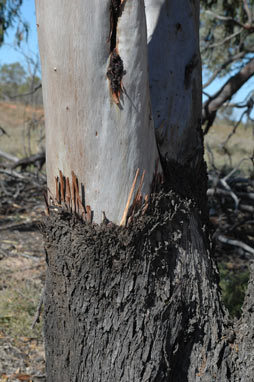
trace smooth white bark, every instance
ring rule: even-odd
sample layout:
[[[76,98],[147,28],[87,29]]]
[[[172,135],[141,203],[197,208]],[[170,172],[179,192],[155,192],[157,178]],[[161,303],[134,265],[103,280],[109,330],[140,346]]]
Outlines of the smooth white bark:
[[[161,154],[167,160],[173,159],[182,164],[188,163],[202,145],[198,129],[201,117],[201,76],[199,46],[199,1],[179,0],[145,0],[148,36],[150,86],[153,116]]]
[[[127,74],[123,77],[124,92],[121,96],[120,107],[113,102],[106,74],[109,66],[110,46],[108,39],[110,32],[110,0],[73,1],[65,0],[36,0],[39,43],[42,67],[43,92],[46,124],[46,146],[48,186],[54,194],[55,183],[54,179],[60,169],[65,176],[71,176],[71,170],[75,172],[79,180],[85,187],[85,204],[91,206],[96,223],[101,221],[101,212],[105,211],[107,217],[115,223],[120,222],[137,168],[146,172],[142,195],[149,193],[158,154],[155,139],[153,122],[151,116],[147,67],[146,22],[143,0],[126,2],[121,16],[118,21],[117,36],[117,46]]]

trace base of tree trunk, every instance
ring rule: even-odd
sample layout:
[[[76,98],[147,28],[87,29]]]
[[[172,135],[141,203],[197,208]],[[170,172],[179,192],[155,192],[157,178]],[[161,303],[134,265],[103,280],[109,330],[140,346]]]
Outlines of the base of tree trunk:
[[[45,297],[45,333],[47,382],[85,381],[90,382],[146,382],[240,381],[252,381],[254,373],[253,329],[254,323],[254,309],[253,305],[254,281],[250,281],[242,318],[234,328],[221,304],[216,264],[210,254],[206,233],[197,208],[191,200],[177,196],[173,191],[161,192],[151,196],[149,206],[145,214],[136,218],[128,227],[121,227],[111,224],[91,225],[60,209],[46,218],[42,227],[46,243],[46,260],[48,264]]]

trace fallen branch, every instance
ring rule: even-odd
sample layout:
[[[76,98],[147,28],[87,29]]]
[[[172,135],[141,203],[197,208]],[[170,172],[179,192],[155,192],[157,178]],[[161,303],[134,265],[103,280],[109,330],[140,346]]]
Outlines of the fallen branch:
[[[29,222],[17,223],[13,223],[3,226],[4,227],[0,227],[0,231],[10,230],[27,231],[33,230],[36,229],[36,224],[39,224],[39,221],[33,221]]]
[[[24,180],[26,179],[26,177],[17,172],[13,170],[3,169],[0,168],[0,173],[8,175],[12,177],[17,178]]]
[[[254,249],[248,245],[238,240],[230,239],[223,235],[218,235],[217,238],[219,241],[225,244],[230,244],[228,245],[236,246],[241,248],[247,252],[252,253],[250,254],[254,255]]]
[[[33,165],[39,169],[40,171],[45,162],[45,152],[41,152],[39,153],[38,153],[22,159],[15,163],[12,167],[12,169],[15,169],[20,166],[21,168],[21,170],[25,170],[27,166]]]
[[[239,208],[242,210],[247,211],[253,213],[254,211],[254,207],[249,205],[244,204],[240,204]]]
[[[254,208],[253,204],[254,194],[254,183],[252,179],[236,175],[242,162],[247,159],[243,158],[238,165],[226,174],[220,174],[216,168],[209,174],[209,187],[207,191],[208,200],[210,212],[210,221],[214,229],[214,239],[219,243],[227,244],[232,247],[224,248],[220,245],[216,245],[216,256],[219,258],[226,258],[237,255],[238,249],[240,248],[249,253],[253,254],[254,242],[253,219]]]
[[[17,163],[19,160],[20,159],[12,155],[1,150],[0,151],[0,157],[1,157],[10,161]]]
[[[224,188],[228,191],[229,195],[231,196],[235,203],[235,208],[237,211],[239,204],[239,199],[236,194],[232,191],[231,187],[227,184],[226,179],[226,177],[222,179],[220,179],[220,182]]]

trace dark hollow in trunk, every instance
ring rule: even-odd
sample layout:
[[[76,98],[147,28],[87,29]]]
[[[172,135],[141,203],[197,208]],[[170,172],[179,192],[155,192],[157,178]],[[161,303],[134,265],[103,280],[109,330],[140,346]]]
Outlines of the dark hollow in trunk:
[[[94,382],[113,381],[117,382],[170,381],[178,382],[193,381],[252,381],[239,376],[248,369],[249,376],[253,369],[253,304],[250,296],[246,298],[244,315],[235,328],[228,319],[220,300],[217,269],[208,247],[208,242],[197,209],[191,200],[181,198],[171,191],[167,193],[160,192],[152,196],[145,216],[140,216],[128,227],[119,227],[112,224],[92,225],[84,223],[62,210],[52,214],[44,222],[43,229],[46,240],[46,260],[48,264],[45,303],[45,330],[47,373],[47,382]],[[250,280],[249,295],[253,292],[253,280]],[[250,318],[252,323],[245,328]]]

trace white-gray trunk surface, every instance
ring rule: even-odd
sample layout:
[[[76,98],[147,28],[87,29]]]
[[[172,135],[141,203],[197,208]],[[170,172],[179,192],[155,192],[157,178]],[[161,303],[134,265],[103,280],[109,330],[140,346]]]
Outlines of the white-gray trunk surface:
[[[202,141],[198,130],[201,128],[201,63],[199,49],[199,1],[173,0],[145,0],[148,32],[148,46],[150,89],[154,123],[161,155],[168,161],[174,160],[182,164],[195,165],[195,158],[202,149]]]
[[[90,205],[94,213],[94,221],[101,222],[101,214],[104,210],[107,217],[116,223],[120,223],[130,190],[137,170],[146,171],[142,192],[143,196],[149,193],[159,155],[157,149],[151,112],[148,79],[146,20],[143,1],[127,1],[117,23],[116,38],[116,46],[123,63],[125,73],[122,79],[122,90],[117,105],[113,98],[107,73],[109,69],[112,45],[110,39],[112,28],[112,17],[110,9],[110,0],[95,0],[86,2],[79,0],[74,3],[68,0],[40,0],[36,2],[38,31],[42,70],[43,91],[46,126],[46,150],[48,185],[52,193],[55,194],[55,178],[61,170],[67,177],[71,177],[71,171],[74,171],[79,181],[85,187],[85,205]]]

